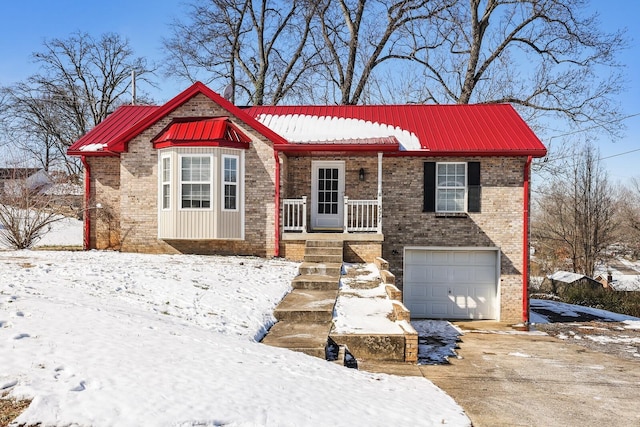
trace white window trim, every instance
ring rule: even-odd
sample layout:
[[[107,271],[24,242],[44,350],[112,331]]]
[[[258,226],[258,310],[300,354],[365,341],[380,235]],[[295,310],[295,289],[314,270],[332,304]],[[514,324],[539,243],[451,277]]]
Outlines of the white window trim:
[[[435,181],[435,188],[436,192],[435,203],[435,209],[436,213],[466,213],[468,210],[468,166],[467,162],[436,162]],[[440,165],[464,165],[464,187],[454,187],[440,186],[438,183],[438,171]],[[447,189],[457,190],[464,189],[463,204],[463,210],[442,210],[438,208],[439,204],[439,194],[441,190],[449,190]]]
[[[221,156],[220,173],[220,181],[221,183],[220,192],[221,210],[227,212],[238,212],[240,207],[240,171],[241,167],[240,156],[236,155],[224,154]],[[227,209],[225,206],[225,185],[234,185],[236,188],[236,192],[235,197],[236,201],[234,209]],[[225,159],[234,159],[236,164],[236,180],[233,182],[225,180]]]
[[[215,159],[213,154],[180,154],[178,157],[177,171],[178,175],[177,183],[178,187],[178,203],[177,208],[181,211],[213,211],[215,203],[214,194],[214,163]],[[193,184],[209,184],[210,193],[209,194],[210,206],[207,208],[184,208],[182,205],[182,187],[184,183]],[[210,171],[209,175],[210,177],[209,181],[191,181],[183,182],[182,177],[182,162],[183,158],[195,158],[198,157],[208,157],[210,160]]]
[[[169,154],[163,154],[160,158],[160,163],[159,167],[160,171],[160,193],[159,197],[160,203],[160,207],[162,211],[171,211],[173,202],[172,197],[172,188],[173,184],[172,181],[173,177],[172,162],[172,156]],[[169,176],[168,181],[164,181],[164,161],[168,159],[169,165]],[[168,185],[169,199],[169,206],[165,208],[164,205],[164,189],[165,185]]]

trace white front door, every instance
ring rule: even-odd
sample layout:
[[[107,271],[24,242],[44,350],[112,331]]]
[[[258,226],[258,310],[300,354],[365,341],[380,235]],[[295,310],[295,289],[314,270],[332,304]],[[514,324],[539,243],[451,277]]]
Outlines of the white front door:
[[[345,189],[345,165],[343,161],[312,161],[312,212],[311,217],[312,225],[312,229],[317,230],[326,229],[337,230],[341,230],[343,226],[344,193]]]

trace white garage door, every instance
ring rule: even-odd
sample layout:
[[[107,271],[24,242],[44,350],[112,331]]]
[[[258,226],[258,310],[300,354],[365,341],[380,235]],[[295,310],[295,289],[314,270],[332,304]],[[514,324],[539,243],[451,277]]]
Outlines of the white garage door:
[[[498,319],[497,297],[498,269],[498,250],[439,250],[416,248],[406,248],[404,256],[404,272],[403,287],[404,303],[411,312],[411,318],[462,319]]]

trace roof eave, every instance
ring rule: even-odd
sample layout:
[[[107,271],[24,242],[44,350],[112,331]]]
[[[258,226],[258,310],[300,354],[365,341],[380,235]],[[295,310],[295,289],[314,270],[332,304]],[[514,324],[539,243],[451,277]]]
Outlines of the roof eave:
[[[288,144],[274,144],[274,149],[277,151],[287,153],[298,153],[296,154],[315,152],[344,152],[357,153],[398,152],[399,148],[398,144],[341,144],[337,143],[325,144],[286,143]]]
[[[529,157],[540,158],[546,156],[547,150],[543,148],[542,149],[524,150],[490,150],[448,151],[425,150],[411,151],[413,150],[400,151],[389,154],[393,156],[405,156],[428,157]]]
[[[103,157],[119,157],[120,153],[108,150],[93,151],[73,150],[68,150],[67,153],[70,156],[80,156]]]

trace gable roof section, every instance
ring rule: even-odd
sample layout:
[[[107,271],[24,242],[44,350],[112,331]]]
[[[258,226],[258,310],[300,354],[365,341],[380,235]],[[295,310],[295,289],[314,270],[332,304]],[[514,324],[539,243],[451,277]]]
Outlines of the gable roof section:
[[[543,157],[547,149],[510,104],[438,105],[411,105],[353,106],[257,106],[246,109],[250,115],[287,139],[292,145],[317,144],[320,140],[328,144],[350,139],[396,137],[406,155],[448,156],[473,155],[485,156],[490,155],[525,156]],[[284,151],[292,151],[292,148],[275,146]]]
[[[282,144],[287,143],[283,138],[225,99],[200,82],[197,82],[160,107],[127,106],[127,110],[133,110],[128,114],[136,115],[137,120],[127,120],[124,112],[109,121],[123,106],[102,122],[71,146],[67,152],[71,155],[117,155],[127,151],[127,146],[129,141],[198,94],[202,94],[210,99],[222,108],[262,135],[276,144]]]
[[[247,149],[251,140],[225,117],[196,117],[194,118],[175,118],[162,132],[151,140],[155,148],[164,148],[170,146],[189,145],[194,146],[221,146]]]
[[[127,130],[161,107],[154,106],[134,106],[126,105],[118,108],[103,121],[69,147],[68,154],[73,155],[96,154],[101,153],[101,155],[117,155],[118,153],[112,151],[111,146],[114,139]]]

